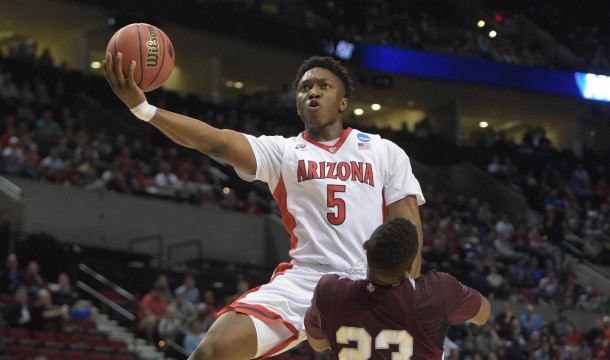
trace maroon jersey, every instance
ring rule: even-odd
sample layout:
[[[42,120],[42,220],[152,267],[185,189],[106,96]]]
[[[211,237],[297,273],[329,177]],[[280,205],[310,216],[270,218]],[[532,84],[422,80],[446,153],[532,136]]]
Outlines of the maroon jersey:
[[[312,306],[308,309],[305,320],[305,324],[308,334],[317,339],[329,339],[334,359],[369,359],[373,360],[386,359],[438,360],[442,358],[442,348],[447,329],[452,325],[465,322],[477,314],[481,305],[480,293],[463,285],[449,274],[431,271],[415,280],[406,279],[394,285],[388,286],[380,285],[367,280],[351,280],[332,274],[323,276],[318,283],[312,301]]]

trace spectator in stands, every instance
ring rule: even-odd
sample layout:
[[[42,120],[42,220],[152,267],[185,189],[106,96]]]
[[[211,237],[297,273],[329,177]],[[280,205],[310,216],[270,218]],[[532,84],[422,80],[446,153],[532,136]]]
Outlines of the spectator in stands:
[[[211,290],[206,290],[204,293],[203,301],[206,305],[208,314],[214,314],[219,310],[220,310],[221,306],[217,300],[215,295],[213,291]]]
[[[32,308],[32,329],[37,330],[60,332],[64,330],[65,321],[69,319],[69,309],[67,305],[58,306],[52,304],[51,293],[45,288],[40,288],[37,293],[37,297]]]
[[[16,290],[15,295],[15,303],[9,306],[6,311],[5,315],[7,323],[11,327],[28,328],[31,326],[32,316],[32,310],[29,303],[28,294],[28,290],[26,286],[21,286]]]
[[[486,277],[487,283],[490,288],[490,292],[494,297],[505,298],[510,294],[510,289],[509,285],[501,274],[498,273],[497,266],[494,265],[490,267],[489,273]]]
[[[570,326],[574,327],[574,324],[567,317],[565,307],[558,310],[557,318],[551,324],[552,331],[556,336],[560,338],[567,333],[569,325]]]
[[[196,316],[197,312],[196,305],[184,299],[182,295],[178,293],[176,293],[171,305],[174,309],[176,314],[177,319],[179,319],[181,323],[185,324],[192,318]]]
[[[475,348],[479,351],[486,354],[496,350],[501,345],[502,341],[495,330],[491,324],[486,324],[482,327],[482,331],[476,336],[474,340],[476,345]]]
[[[57,181],[61,179],[67,169],[69,164],[65,160],[60,157],[59,148],[53,148],[47,156],[43,158],[40,164],[41,168],[41,172],[45,179],[52,181]]]
[[[183,346],[189,354],[193,352],[206,334],[202,330],[202,322],[197,316],[190,321],[189,326],[189,331],[185,336],[183,340]]]
[[[24,280],[24,276],[18,268],[18,257],[14,254],[9,254],[6,259],[5,266],[1,274],[0,281],[0,292],[7,293],[15,293],[16,289],[20,286],[25,284]]]
[[[56,137],[60,135],[62,129],[58,122],[55,120],[53,112],[51,109],[46,109],[42,111],[42,116],[36,121],[35,125],[37,132],[36,137],[37,141],[41,141],[45,142],[51,140],[48,138]]]
[[[163,290],[159,283],[155,282],[149,293],[144,296],[140,302],[138,317],[138,330],[145,335],[150,344],[154,343],[156,330],[159,322],[164,316],[168,305],[166,300],[163,296]]]
[[[593,311],[598,309],[601,301],[597,288],[592,285],[586,287],[585,293],[584,293],[578,297],[576,305],[577,308],[586,310]]]
[[[542,318],[539,313],[536,312],[534,305],[528,304],[526,308],[526,312],[522,313],[519,317],[519,322],[523,330],[526,340],[534,332],[540,331],[542,324]]]
[[[242,277],[240,277],[237,282],[236,285],[236,291],[235,293],[231,295],[226,297],[225,301],[225,305],[231,304],[234,301],[250,289],[250,287],[248,281]]]
[[[172,303],[174,300],[174,296],[171,289],[169,282],[169,280],[166,274],[160,274],[157,279],[157,281],[162,290],[161,291],[168,304]]]
[[[68,274],[64,273],[60,273],[58,276],[57,283],[51,291],[52,299],[52,303],[59,306],[66,305],[71,308],[79,299],[79,295],[75,288],[71,284],[70,278]]]
[[[9,146],[3,149],[2,150],[0,161],[0,168],[3,173],[10,175],[16,175],[20,174],[23,165],[24,159],[24,155],[19,138],[13,135],[9,140]]]
[[[505,213],[501,213],[500,218],[496,223],[495,225],[495,229],[499,236],[505,236],[503,237],[509,238],[513,235],[515,230],[514,226],[510,221],[507,214]]]
[[[182,321],[178,316],[176,307],[172,304],[167,306],[164,316],[157,322],[157,332],[156,334],[159,339],[174,339],[178,333],[182,325]]]
[[[565,349],[568,353],[573,354],[580,351],[581,339],[580,334],[572,325],[568,325],[566,329],[566,333],[561,337],[561,339],[565,347]]]
[[[39,290],[47,287],[47,282],[40,273],[40,267],[37,261],[32,260],[27,265],[25,274],[24,279],[24,283],[28,288],[31,296],[39,296]]]
[[[255,190],[250,190],[248,193],[246,198],[242,206],[244,212],[255,215],[263,213],[264,210],[262,206],[258,195]]]
[[[189,302],[193,304],[197,304],[201,301],[200,292],[196,286],[194,277],[191,275],[185,275],[183,284],[176,288],[174,292],[175,295],[180,295],[184,299]]]
[[[172,168],[168,162],[162,162],[160,165],[160,171],[156,174],[154,179],[155,183],[155,193],[164,196],[174,196],[182,190],[183,186],[182,182],[175,173],[172,172]]]

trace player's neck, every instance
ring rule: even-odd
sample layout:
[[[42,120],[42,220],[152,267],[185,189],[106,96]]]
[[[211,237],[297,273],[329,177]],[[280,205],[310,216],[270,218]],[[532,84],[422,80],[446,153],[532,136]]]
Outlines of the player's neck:
[[[368,279],[372,282],[378,285],[385,286],[392,286],[397,284],[407,278],[405,277],[401,277],[401,278],[382,276],[377,276],[374,274],[369,273],[368,275]]]
[[[319,142],[336,140],[340,138],[344,131],[343,125],[341,121],[337,121],[320,128],[306,128],[305,130],[307,137],[311,139]]]

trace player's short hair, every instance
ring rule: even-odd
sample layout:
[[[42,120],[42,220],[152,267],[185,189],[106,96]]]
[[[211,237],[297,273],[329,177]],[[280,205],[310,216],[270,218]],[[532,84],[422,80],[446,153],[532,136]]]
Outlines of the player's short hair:
[[[296,77],[293,83],[293,88],[297,91],[299,82],[304,74],[311,69],[317,67],[326,69],[330,71],[338,77],[342,81],[345,92],[344,97],[351,101],[353,89],[353,80],[345,67],[339,61],[327,56],[313,56],[303,61],[297,72]]]
[[[409,220],[401,217],[397,217],[387,221],[376,229],[369,240],[367,248],[367,259],[369,268],[375,271],[380,271],[389,275],[397,275],[406,271],[412,264],[418,252],[419,248],[418,234],[415,225]]]

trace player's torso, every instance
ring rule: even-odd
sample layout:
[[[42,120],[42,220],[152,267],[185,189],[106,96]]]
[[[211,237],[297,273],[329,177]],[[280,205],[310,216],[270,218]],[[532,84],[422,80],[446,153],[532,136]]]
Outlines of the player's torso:
[[[383,220],[384,214],[383,190],[386,167],[383,157],[385,150],[384,144],[379,137],[351,130],[349,134],[332,147],[310,141],[301,135],[287,141],[283,156],[281,173],[286,194],[285,199],[285,208],[296,220],[294,235],[298,240],[291,251],[291,256],[298,260],[330,265],[338,269],[344,269],[352,266],[365,255],[361,245]]]
[[[334,292],[331,308],[329,312],[333,316],[326,327],[332,336],[331,347],[338,360],[355,359],[387,360],[408,359],[440,359],[442,355],[442,350],[432,344],[425,334],[420,325],[415,298],[415,291],[408,279],[393,287],[381,287],[364,280],[354,282],[340,279]]]

